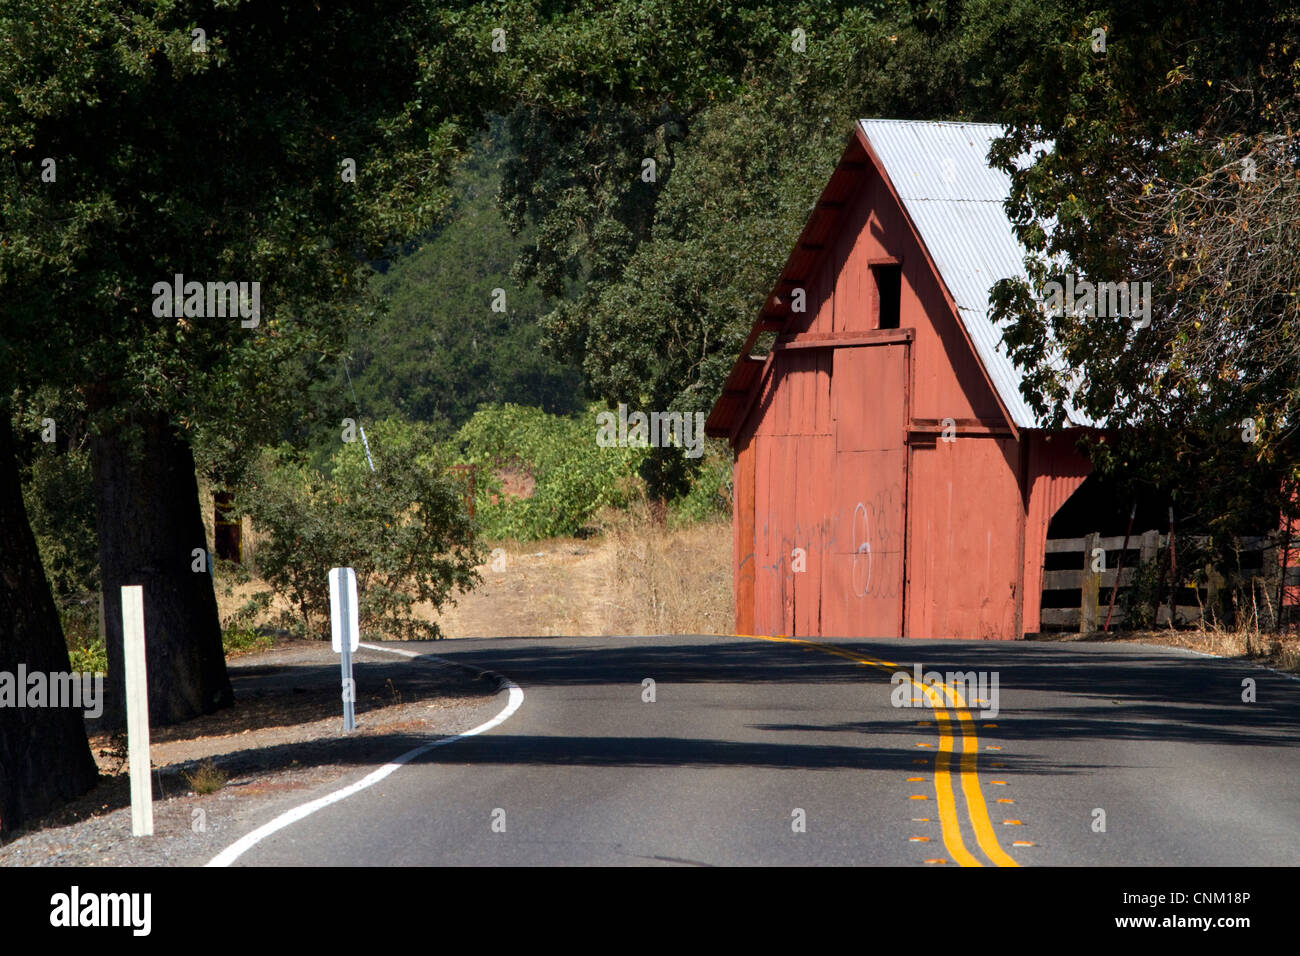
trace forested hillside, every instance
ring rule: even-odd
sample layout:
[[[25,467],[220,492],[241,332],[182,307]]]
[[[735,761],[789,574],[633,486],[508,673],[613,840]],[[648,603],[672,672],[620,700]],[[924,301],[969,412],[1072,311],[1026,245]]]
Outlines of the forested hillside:
[[[355,331],[348,345],[349,365],[361,414],[372,417],[396,416],[432,425],[438,437],[447,437],[485,403],[512,403],[537,407],[559,415],[583,408],[581,377],[575,362],[550,357],[542,351],[544,337],[537,320],[551,307],[534,285],[519,286],[509,275],[528,235],[512,236],[497,205],[501,163],[509,157],[498,123],[474,143],[473,150],[452,181],[454,197],[446,223],[426,238],[410,243],[372,279],[373,288],[386,311],[372,325]],[[342,370],[330,385],[351,407]]]

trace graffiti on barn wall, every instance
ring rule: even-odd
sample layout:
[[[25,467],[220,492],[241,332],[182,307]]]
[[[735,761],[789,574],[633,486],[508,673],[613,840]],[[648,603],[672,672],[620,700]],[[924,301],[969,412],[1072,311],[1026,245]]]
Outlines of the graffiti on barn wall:
[[[791,555],[796,548],[801,549],[809,556],[845,554],[851,562],[850,587],[854,596],[861,600],[872,598],[894,599],[900,594],[901,579],[897,572],[900,567],[903,542],[901,531],[902,493],[900,483],[896,482],[865,501],[857,501],[850,515],[839,512],[806,527],[799,521],[775,542],[778,531],[770,517],[762,525],[759,533],[762,547],[743,556],[739,565],[742,569],[750,560],[759,562],[759,555],[772,557],[771,563],[756,563],[756,569],[766,573],[783,595],[785,583],[792,573],[789,566]],[[838,551],[836,547],[847,524],[849,548],[847,552]]]
[[[859,501],[855,507],[853,522],[853,561],[851,578],[854,592],[858,597],[865,597],[870,586],[872,566],[870,536],[870,518],[863,503]],[[865,556],[865,582],[860,589],[857,584],[860,579],[860,560]],[[860,529],[862,542],[858,543]],[[859,523],[859,515],[863,521]]]
[[[861,599],[869,597],[894,598],[899,595],[900,581],[896,573],[903,546],[901,528],[894,527],[902,513],[901,486],[895,482],[890,488],[883,489],[866,502],[859,501],[855,507],[852,520],[852,586],[855,596]]]

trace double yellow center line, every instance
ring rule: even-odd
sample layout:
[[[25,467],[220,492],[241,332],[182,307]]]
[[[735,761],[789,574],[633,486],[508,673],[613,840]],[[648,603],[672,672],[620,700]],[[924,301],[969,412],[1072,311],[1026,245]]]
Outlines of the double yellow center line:
[[[977,763],[979,743],[974,722],[968,705],[956,688],[946,683],[939,685],[944,695],[928,684],[918,684],[908,671],[897,664],[868,656],[834,645],[816,643],[795,638],[764,635],[738,635],[775,642],[792,644],[838,656],[891,674],[903,672],[915,689],[925,695],[934,712],[939,735],[939,746],[935,756],[934,779],[939,818],[945,847],[954,861],[963,866],[980,866],[985,865],[967,847],[962,835],[952,781],[954,769],[959,778],[971,827],[979,848],[994,866],[1019,866],[1001,847],[993,829],[978,778]],[[954,763],[954,742],[959,734],[963,743],[958,760]],[[949,714],[949,705],[956,719]]]

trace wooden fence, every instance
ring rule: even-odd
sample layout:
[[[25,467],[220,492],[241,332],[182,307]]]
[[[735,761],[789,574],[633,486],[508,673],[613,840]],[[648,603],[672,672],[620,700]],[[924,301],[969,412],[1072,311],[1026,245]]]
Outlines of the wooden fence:
[[[1167,563],[1168,536],[1152,530],[1129,538],[1120,568],[1119,554],[1125,545],[1124,536],[1103,537],[1096,532],[1079,538],[1047,539],[1046,555],[1080,554],[1070,569],[1044,570],[1042,591],[1080,591],[1078,606],[1042,606],[1040,619],[1042,628],[1070,628],[1085,634],[1102,629],[1108,615],[1110,589],[1118,588],[1109,624],[1113,628],[1124,623],[1124,590],[1131,586],[1139,566],[1158,557]],[[1175,624],[1193,624],[1200,620],[1204,608],[1214,607],[1219,589],[1225,587],[1222,577],[1211,573],[1200,588],[1169,586],[1166,566],[1156,625],[1168,624],[1172,612]],[[1259,554],[1259,573],[1251,585],[1270,589],[1260,594],[1260,614],[1272,622],[1272,612],[1278,608],[1278,571],[1281,566],[1281,541],[1274,536],[1247,537],[1238,540],[1240,555]],[[1288,596],[1284,601],[1294,619],[1296,589],[1300,584],[1300,541],[1290,541],[1287,551],[1289,566],[1286,570],[1285,589]],[[1208,536],[1178,535],[1176,543],[1207,544]],[[1094,570],[1097,548],[1106,552],[1104,570]],[[1174,603],[1175,599],[1184,601],[1192,595],[1198,604]],[[1179,579],[1186,580],[1188,576],[1180,567]],[[1254,560],[1242,564],[1253,567]]]

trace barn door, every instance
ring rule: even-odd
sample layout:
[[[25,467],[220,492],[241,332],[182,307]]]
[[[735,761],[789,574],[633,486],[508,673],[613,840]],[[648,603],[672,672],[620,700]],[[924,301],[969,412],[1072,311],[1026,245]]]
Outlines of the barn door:
[[[833,544],[822,572],[822,633],[828,636],[897,637],[902,635],[906,473],[905,447],[907,342],[834,349],[831,390],[834,449],[830,504]]]
[[[753,443],[754,495],[752,586],[755,632],[785,635],[814,635],[820,633],[820,591],[828,534],[824,520],[834,448],[829,409],[830,354],[826,349],[802,349],[778,353],[759,400],[757,432]],[[738,577],[738,600],[746,599],[743,577]]]

